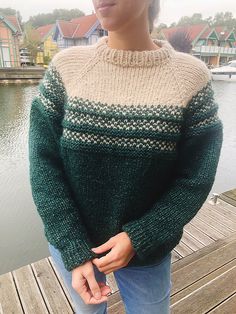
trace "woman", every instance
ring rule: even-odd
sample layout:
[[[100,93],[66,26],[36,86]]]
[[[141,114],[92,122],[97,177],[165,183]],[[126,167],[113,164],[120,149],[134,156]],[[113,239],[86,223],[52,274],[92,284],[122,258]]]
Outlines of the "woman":
[[[222,143],[223,127],[217,113],[218,107],[214,99],[210,73],[205,63],[189,54],[178,52],[165,40],[151,39],[150,34],[154,19],[159,14],[159,0],[93,0],[95,11],[103,29],[108,30],[108,35],[101,38],[93,45],[71,47],[63,50],[55,55],[39,87],[39,92],[32,102],[30,119],[29,142],[30,176],[33,197],[42,220],[51,255],[71,295],[77,313],[106,313],[108,296],[112,289],[106,284],[106,275],[113,272],[128,314],[169,313],[171,284],[170,274],[171,264],[171,252],[181,239],[184,227],[196,214],[208,196],[214,181]]]

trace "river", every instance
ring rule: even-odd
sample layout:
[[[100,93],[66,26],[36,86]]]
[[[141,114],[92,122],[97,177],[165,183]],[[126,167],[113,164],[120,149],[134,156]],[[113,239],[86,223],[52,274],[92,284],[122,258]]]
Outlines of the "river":
[[[0,197],[0,211],[1,215],[0,224],[0,274],[2,274],[45,257],[49,255],[47,244],[43,232],[43,226],[34,205],[30,190],[28,164],[28,147],[27,141],[29,117],[31,100],[37,92],[38,85],[0,85]],[[214,184],[210,193],[220,193],[236,187],[236,83],[217,81],[213,83],[216,101],[219,103],[219,115],[222,120],[224,127],[224,137],[222,149]]]

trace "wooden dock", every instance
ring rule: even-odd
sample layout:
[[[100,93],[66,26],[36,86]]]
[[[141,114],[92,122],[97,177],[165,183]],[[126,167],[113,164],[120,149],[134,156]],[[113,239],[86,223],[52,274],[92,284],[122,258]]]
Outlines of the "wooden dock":
[[[209,197],[198,213],[185,227],[182,239],[172,252],[172,274],[171,313],[175,314],[208,313],[217,313],[232,314],[236,313],[236,189],[220,194],[216,204],[212,203]],[[43,314],[47,313],[60,314],[74,313],[73,308],[73,303],[67,290],[55,267],[51,256],[45,258],[0,276],[0,314],[21,314],[26,313]],[[123,314],[125,311],[113,273],[107,275],[107,281],[113,291],[108,300],[108,314]]]

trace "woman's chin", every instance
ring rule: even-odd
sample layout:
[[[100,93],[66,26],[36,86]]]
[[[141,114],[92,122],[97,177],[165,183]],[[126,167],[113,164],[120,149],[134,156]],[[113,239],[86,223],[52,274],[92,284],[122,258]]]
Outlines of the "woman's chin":
[[[116,24],[113,17],[113,19],[111,18],[102,18],[101,20],[100,18],[100,23],[103,29],[109,31],[115,31],[121,28],[121,24],[120,26],[117,22]]]

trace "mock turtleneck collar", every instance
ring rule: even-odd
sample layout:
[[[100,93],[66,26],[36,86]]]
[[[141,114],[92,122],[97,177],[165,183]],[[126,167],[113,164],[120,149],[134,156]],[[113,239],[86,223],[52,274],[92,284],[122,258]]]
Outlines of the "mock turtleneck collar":
[[[153,39],[153,42],[157,44],[160,48],[156,50],[150,50],[136,51],[119,49],[115,49],[108,46],[108,36],[104,36],[99,38],[96,44],[96,52],[99,58],[104,61],[118,65],[126,67],[126,66],[139,67],[148,67],[162,64],[168,62],[171,57],[172,57],[175,50],[167,40]]]

